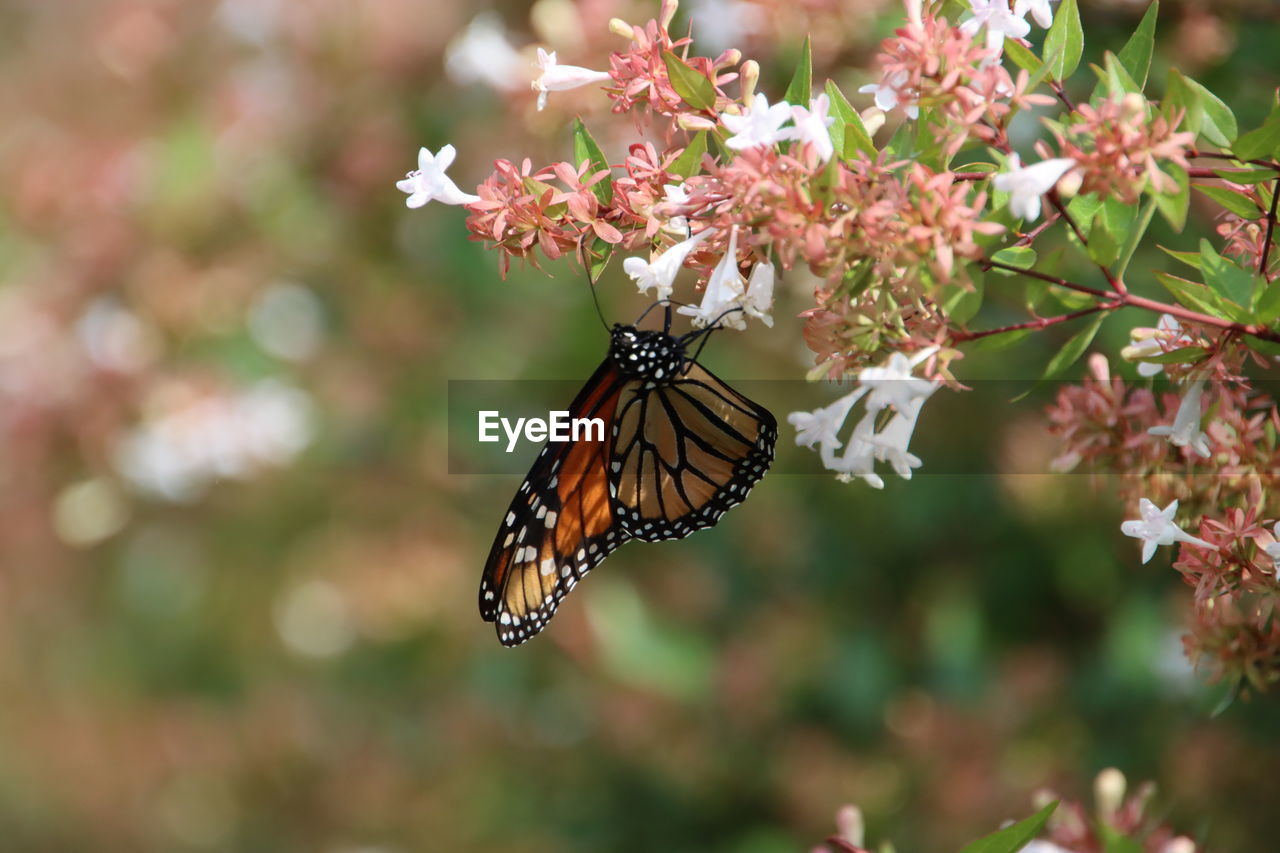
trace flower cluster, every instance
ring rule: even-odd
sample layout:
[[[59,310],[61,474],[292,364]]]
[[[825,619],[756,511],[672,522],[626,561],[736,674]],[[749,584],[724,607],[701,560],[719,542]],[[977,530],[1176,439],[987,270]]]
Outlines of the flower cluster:
[[[943,381],[961,388],[949,371],[969,342],[1139,307],[1161,319],[1136,329],[1121,356],[1137,363],[1142,377],[1162,375],[1175,384],[1169,391],[1129,386],[1096,355],[1090,380],[1062,390],[1048,417],[1064,446],[1054,465],[1064,472],[1084,463],[1121,474],[1120,493],[1136,510],[1123,531],[1142,540],[1144,561],[1163,545],[1210,553],[1223,546],[1204,527],[1234,508],[1264,512],[1261,496],[1276,483],[1276,405],[1248,382],[1246,368],[1267,363],[1252,340],[1280,344],[1275,299],[1260,291],[1276,272],[1274,182],[1280,162],[1266,157],[1266,128],[1249,135],[1248,156],[1196,149],[1198,139],[1224,149],[1236,122],[1191,80],[1171,81],[1158,105],[1143,93],[1149,66],[1140,42],[1109,59],[1107,73],[1087,103],[1074,103],[1063,83],[1080,62],[1078,14],[1056,17],[1050,0],[967,0],[968,10],[952,23],[935,0],[905,0],[906,23],[880,44],[877,81],[860,90],[874,102],[858,111],[832,81],[815,88],[811,67],[799,67],[781,100],[759,90],[761,67],[733,46],[699,57],[691,35],[672,36],[677,0],[663,0],[657,17],[637,26],[614,18],[608,29],[626,43],[607,57],[608,72],[560,63],[554,53],[538,50],[538,108],[548,107],[547,94],[593,85],[646,136],[612,161],[579,120],[572,129],[578,160],[541,167],[501,159],[471,195],[444,176],[454,150],[421,151],[418,169],[399,184],[413,207],[433,199],[466,207],[471,235],[498,250],[504,274],[512,258],[590,257],[594,265],[625,252],[621,268],[642,294],[676,300],[693,326],[746,329],[754,319],[771,326],[790,271],[805,267],[816,279],[801,311],[803,339],[816,356],[810,378],[858,379],[859,388],[821,410],[792,414],[799,444],[816,448],[824,465],[842,479],[884,485],[874,466],[883,461],[905,478],[922,462],[906,449],[924,402]],[[1220,249],[1202,241],[1199,252],[1171,252],[1205,282],[1160,274],[1178,301],[1165,303],[1135,292],[1125,274],[1156,209],[1177,229],[1184,227],[1193,179],[1215,181],[1203,191],[1231,212],[1219,223]],[[981,329],[986,273],[1027,286],[1031,320]],[[1036,161],[1024,163],[1008,136],[1010,123],[1021,111],[1055,104],[1062,112],[1041,117]],[[1105,288],[1036,267],[1042,238],[1074,252]],[[1071,293],[1070,310],[1054,317],[1037,314],[1032,286]],[[1053,28],[1043,43],[1058,55],[1035,56],[1028,37],[1034,25]],[[910,393],[891,399],[874,390],[879,370]],[[855,404],[866,399],[866,411],[844,439],[838,436]],[[1192,166],[1196,157],[1210,157],[1227,171]],[[1126,211],[1147,194],[1150,208],[1139,217]],[[881,127],[904,123],[891,138],[877,140]],[[1198,536],[1188,531],[1187,519],[1202,519]],[[1066,349],[1059,370],[1082,353]],[[927,363],[926,379],[911,370]]]
[[[1127,204],[1136,204],[1141,194],[1148,186],[1158,193],[1176,192],[1177,185],[1173,178],[1159,167],[1161,160],[1184,168],[1188,166],[1187,153],[1195,138],[1193,133],[1176,130],[1182,116],[1170,119],[1153,111],[1148,101],[1140,94],[1131,92],[1121,97],[1112,97],[1095,106],[1084,104],[1077,107],[1075,121],[1054,131],[1061,158],[1072,160],[1080,170],[1081,179],[1079,192],[1096,194],[1099,199],[1115,198]],[[1041,145],[1043,154],[1048,147]]]

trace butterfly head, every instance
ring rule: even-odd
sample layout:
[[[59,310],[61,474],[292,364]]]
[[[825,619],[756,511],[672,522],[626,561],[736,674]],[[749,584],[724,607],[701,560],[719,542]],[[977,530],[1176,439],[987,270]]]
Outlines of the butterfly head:
[[[682,370],[685,360],[684,343],[666,332],[654,330],[639,330],[634,327],[616,324],[611,333],[610,356],[622,373],[627,376],[657,382],[662,382],[671,379]]]

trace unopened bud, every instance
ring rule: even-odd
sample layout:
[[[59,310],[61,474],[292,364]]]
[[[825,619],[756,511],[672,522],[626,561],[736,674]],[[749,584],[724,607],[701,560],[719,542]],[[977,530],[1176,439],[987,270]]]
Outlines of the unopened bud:
[[[610,19],[609,24],[609,30],[616,35],[629,40],[633,39],[635,34],[633,26],[620,18],[615,17]]]
[[[660,8],[659,23],[661,30],[666,31],[668,28],[678,8],[678,0],[663,0]]]
[[[866,109],[859,114],[863,124],[869,136],[873,136],[882,128],[885,123],[886,117],[884,111],[874,106]]]
[[[708,118],[687,113],[680,113],[677,118],[677,125],[683,129],[695,131],[712,130],[716,127],[716,123],[712,120]]]
[[[1146,117],[1147,102],[1143,95],[1139,93],[1132,92],[1125,95],[1122,101],[1122,109],[1128,119],[1133,120]]]
[[[753,97],[760,73],[760,66],[756,60],[748,60],[740,67],[740,82],[743,104],[749,104]]]
[[[1070,169],[1058,182],[1056,186],[1058,193],[1065,198],[1073,198],[1079,191],[1082,185],[1083,175],[1079,169]]]
[[[839,810],[836,817],[836,822],[839,834],[842,839],[855,847],[861,848],[864,843],[865,829],[863,816],[859,808],[854,805],[846,805]]]
[[[715,67],[720,68],[732,66],[737,64],[741,61],[742,57],[741,51],[735,48],[728,48],[714,62]]]
[[[1165,844],[1159,853],[1196,853],[1196,845],[1194,841],[1186,836],[1178,836]]]
[[[1094,782],[1094,794],[1099,813],[1104,819],[1109,821],[1117,812],[1122,804],[1126,789],[1126,781],[1122,772],[1115,768],[1107,768],[1100,772]]]

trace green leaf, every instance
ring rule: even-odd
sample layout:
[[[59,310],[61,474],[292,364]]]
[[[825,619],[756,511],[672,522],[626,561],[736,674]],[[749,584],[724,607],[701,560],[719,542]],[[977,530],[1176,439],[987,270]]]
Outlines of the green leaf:
[[[1004,45],[1005,53],[1016,65],[1034,75],[1044,64],[1031,50],[1015,39],[1006,39]]]
[[[1222,179],[1241,184],[1255,184],[1273,180],[1280,176],[1276,170],[1268,168],[1258,168],[1245,170],[1213,169],[1214,174]],[[1238,146],[1240,140],[1236,140]]]
[[[1105,87],[1107,95],[1112,98],[1118,98],[1130,93],[1141,93],[1141,88],[1122,65],[1114,53],[1107,51],[1104,56],[1104,68],[1099,70],[1096,66],[1091,66],[1100,81],[1094,92],[1094,99],[1103,94],[1099,91]]]
[[[1055,80],[1062,81],[1071,75],[1078,67],[1083,51],[1083,32],[1076,0],[1064,0],[1059,7],[1045,39],[1043,51],[1048,60],[1049,72]]]
[[[1188,346],[1153,356],[1141,358],[1145,362],[1163,364],[1192,363],[1198,361],[1206,356],[1209,352],[1205,348],[1196,346]]]
[[[1200,185],[1195,185],[1195,189],[1215,201],[1227,210],[1244,219],[1256,219],[1262,216],[1262,212],[1253,201],[1243,196],[1237,191],[1224,187]]]
[[[1280,343],[1273,341],[1266,340],[1249,335],[1247,344],[1250,348],[1265,355],[1275,356],[1280,357]]]
[[[1159,4],[1159,0],[1153,0],[1135,31],[1118,54],[1118,60],[1131,77],[1139,85],[1139,91],[1145,86],[1151,63]]]
[[[1134,839],[1124,835],[1114,828],[1104,823],[1099,823],[1099,834],[1103,843],[1103,853],[1143,853],[1143,846]]]
[[[960,853],[1017,853],[1039,834],[1058,805],[1058,801],[1053,801],[1030,817],[983,837],[965,846]]]
[[[1088,238],[1095,215],[1101,210],[1103,202],[1095,195],[1091,194],[1078,195],[1067,204],[1067,212],[1080,228]]]
[[[949,285],[947,289],[952,291],[944,296],[942,303],[944,310],[952,322],[963,325],[975,316],[982,305],[984,293],[984,277],[976,273],[972,278],[973,288],[966,288],[958,284]]]
[[[580,118],[575,118],[573,126],[574,150],[575,161],[579,166],[584,162],[590,162],[592,172],[609,171],[610,167],[602,151]],[[612,202],[613,194],[612,181],[607,177],[591,186],[591,190],[601,202],[607,205]]]
[[[1002,263],[1027,269],[1032,268],[1038,256],[1033,248],[1025,246],[1004,248],[992,255],[992,259]],[[1017,275],[1011,271],[993,268],[993,272],[1008,276]]]
[[[1238,306],[1234,306],[1224,300],[1219,294],[1202,284],[1194,282],[1163,272],[1156,271],[1155,276],[1182,305],[1198,311],[1237,322],[1248,322],[1248,313]]]
[[[1234,115],[1223,101],[1201,84],[1174,68],[1170,72],[1165,102],[1175,108],[1181,107],[1186,109],[1185,128],[1196,133],[1216,145],[1229,147],[1238,134],[1238,127]]]
[[[806,36],[799,61],[784,96],[784,100],[792,105],[808,108],[811,96],[812,64],[811,39]]]
[[[699,131],[692,138],[684,150],[671,165],[669,171],[680,176],[687,178],[699,171],[705,154],[707,150],[707,131]]]
[[[1262,126],[1239,137],[1233,147],[1233,153],[1242,160],[1249,160],[1280,155],[1280,107],[1275,107],[1270,113]]]
[[[1255,281],[1254,273],[1243,269],[1230,260],[1219,255],[1207,239],[1201,239],[1199,245],[1201,260],[1201,268],[1205,278],[1205,283],[1223,297],[1239,307],[1251,304]]]
[[[1132,258],[1149,227],[1154,214],[1156,204],[1154,199],[1149,199],[1140,212],[1136,223],[1130,225],[1117,265],[1113,272],[1116,278],[1122,279]]]
[[[1268,326],[1280,317],[1280,282],[1268,283],[1259,276],[1258,286],[1254,295],[1254,314],[1255,322]]]
[[[1199,271],[1201,267],[1200,264],[1200,256],[1198,252],[1185,252],[1172,250],[1162,246],[1158,246],[1159,249],[1169,256]]]
[[[1015,329],[985,336],[963,344],[964,348],[969,352],[996,351],[1007,348],[1024,339],[1030,334],[1030,329]]]
[[[1174,179],[1179,189],[1175,192],[1167,194],[1155,191],[1152,187],[1147,189],[1161,214],[1174,230],[1181,231],[1185,224],[1189,207],[1190,189],[1189,177],[1185,169],[1175,163],[1166,163],[1163,170]]]
[[[1067,341],[1055,356],[1051,358],[1040,379],[1048,379],[1060,374],[1077,361],[1093,340],[1108,313],[1100,311],[1091,318],[1087,326]],[[1016,850],[1021,848],[1012,848]]]
[[[671,51],[664,51],[662,55],[667,72],[674,89],[686,103],[698,110],[714,111],[716,95],[714,84],[707,77],[695,70]]]
[[[830,113],[835,118],[830,129],[835,149],[847,160],[855,158],[860,150],[868,158],[874,158],[877,152],[870,136],[867,132],[857,112],[833,81],[828,80],[825,87],[830,103]]]
[[[1109,266],[1117,260],[1120,254],[1121,244],[1116,234],[1105,226],[1105,219],[1102,215],[1095,219],[1094,226],[1089,234],[1088,253],[1091,260],[1101,266]]]
[[[918,153],[917,148],[917,134],[919,126],[924,124],[924,110],[921,110],[921,120],[903,122],[897,129],[886,145],[884,150],[889,154],[890,159],[914,159]]]
[[[594,241],[589,251],[591,259],[589,265],[589,274],[591,282],[597,282],[611,259],[615,247],[597,236]]]

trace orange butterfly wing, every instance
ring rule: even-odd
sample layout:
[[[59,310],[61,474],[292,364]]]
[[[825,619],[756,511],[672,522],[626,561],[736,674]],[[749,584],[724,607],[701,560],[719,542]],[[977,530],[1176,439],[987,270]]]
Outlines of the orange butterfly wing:
[[[582,577],[630,537],[614,521],[610,497],[608,463],[612,441],[612,427],[620,396],[628,383],[607,358],[581,391],[569,409],[571,418],[600,418],[605,422],[604,441],[547,442],[514,498],[495,539],[482,578],[478,603],[483,620],[495,622],[499,639],[506,647],[521,644],[545,627],[561,601]]]

